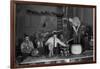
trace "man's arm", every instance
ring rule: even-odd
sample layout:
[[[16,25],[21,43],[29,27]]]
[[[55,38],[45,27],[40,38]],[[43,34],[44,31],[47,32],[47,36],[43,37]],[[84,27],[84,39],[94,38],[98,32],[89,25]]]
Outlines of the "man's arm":
[[[30,45],[32,46],[30,47],[34,49],[34,47],[32,41]]]
[[[52,43],[52,38],[50,38],[46,41],[45,45],[47,45],[51,43]]]
[[[66,47],[66,44],[61,41],[57,38],[57,43],[58,43],[63,46]]]
[[[26,44],[22,43],[20,49],[21,47],[21,52],[25,52],[23,51],[24,47],[24,45]]]

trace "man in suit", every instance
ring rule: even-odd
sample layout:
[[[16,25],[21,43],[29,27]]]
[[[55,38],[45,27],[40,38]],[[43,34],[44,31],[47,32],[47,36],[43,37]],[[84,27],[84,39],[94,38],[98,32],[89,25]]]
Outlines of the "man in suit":
[[[81,44],[82,46],[82,51],[85,51],[87,47],[88,45],[89,47],[88,42],[89,44],[88,40],[88,36],[86,28],[87,27],[83,24],[82,23],[79,18],[80,17],[72,17],[74,18],[69,18],[69,22],[71,23],[71,29],[70,30],[72,35],[71,36],[73,39],[71,43],[72,44]]]

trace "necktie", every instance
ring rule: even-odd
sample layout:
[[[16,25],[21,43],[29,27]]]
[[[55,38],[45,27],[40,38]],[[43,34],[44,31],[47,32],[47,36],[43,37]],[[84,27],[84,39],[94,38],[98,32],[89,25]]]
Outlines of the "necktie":
[[[55,46],[55,36],[54,38],[54,48]]]

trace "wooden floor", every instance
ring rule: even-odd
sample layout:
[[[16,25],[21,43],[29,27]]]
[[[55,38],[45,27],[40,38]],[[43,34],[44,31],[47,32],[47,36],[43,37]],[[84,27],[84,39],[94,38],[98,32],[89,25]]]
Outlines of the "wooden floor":
[[[22,63],[19,64],[31,64],[42,63],[49,64],[51,62],[61,63],[62,61],[67,63],[71,62],[71,60],[75,59],[88,58],[92,58],[93,56],[93,50],[88,50],[90,51],[85,51],[83,54],[77,55],[64,56],[60,56],[48,57],[48,58],[44,56],[40,57],[30,57],[26,58]]]

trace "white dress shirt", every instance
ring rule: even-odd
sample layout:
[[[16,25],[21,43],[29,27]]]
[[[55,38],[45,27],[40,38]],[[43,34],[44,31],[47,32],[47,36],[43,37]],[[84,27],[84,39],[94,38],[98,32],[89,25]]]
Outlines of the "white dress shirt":
[[[47,40],[46,45],[48,45],[49,44],[55,47],[57,47],[57,43],[63,46],[66,46],[66,44],[65,44],[56,37],[51,37]]]

